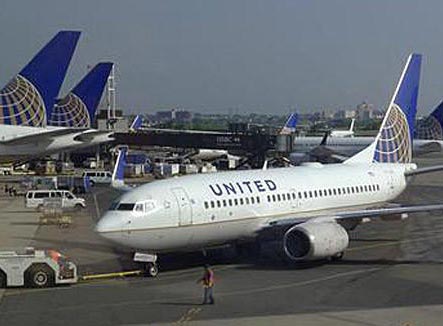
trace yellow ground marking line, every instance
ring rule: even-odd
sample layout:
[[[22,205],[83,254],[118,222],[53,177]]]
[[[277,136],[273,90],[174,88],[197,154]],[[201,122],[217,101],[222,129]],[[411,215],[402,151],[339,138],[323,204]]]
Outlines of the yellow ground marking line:
[[[79,277],[79,281],[86,281],[90,280],[103,279],[119,277],[131,276],[138,275],[142,274],[143,271],[139,270],[136,270],[132,271],[112,272],[111,273],[95,274],[87,275]]]
[[[190,309],[186,311],[186,313],[174,324],[181,324],[189,322],[189,321],[203,309],[199,308],[190,308]]]
[[[279,285],[234,291],[226,292],[217,292],[216,297],[224,297],[236,295],[243,295],[284,289],[305,286],[351,276],[361,274],[365,274],[378,271],[384,269],[383,267],[364,269],[340,273],[336,273],[323,277],[294,283],[292,282]],[[138,304],[144,307],[147,304],[160,304],[173,298],[169,297],[165,297],[163,298],[158,298],[154,300],[132,300],[124,301],[120,298],[117,302],[109,303],[101,303],[97,302],[95,306],[96,308],[132,306]],[[68,305],[62,305],[55,307],[48,307],[48,311],[54,312],[69,311],[86,308],[90,308],[89,302],[84,304]],[[26,309],[16,309],[18,310],[0,311],[0,316],[14,314],[30,314],[33,312]],[[188,300],[195,300],[199,298],[195,296],[179,297],[174,297],[173,300],[187,301]]]

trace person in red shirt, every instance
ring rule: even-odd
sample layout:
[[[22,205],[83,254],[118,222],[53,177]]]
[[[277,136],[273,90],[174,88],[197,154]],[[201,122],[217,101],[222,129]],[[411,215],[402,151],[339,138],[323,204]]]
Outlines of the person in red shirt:
[[[202,284],[204,289],[204,297],[202,305],[203,304],[214,304],[213,290],[214,284],[214,273],[212,269],[211,269],[209,265],[205,265],[204,269],[204,273],[202,278],[197,281]]]

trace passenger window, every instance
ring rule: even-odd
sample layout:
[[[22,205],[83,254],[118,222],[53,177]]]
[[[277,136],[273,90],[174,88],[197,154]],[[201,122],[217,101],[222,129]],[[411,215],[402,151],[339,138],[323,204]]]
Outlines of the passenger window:
[[[280,194],[277,194],[277,200],[280,201],[281,201],[281,197]]]
[[[292,193],[292,199],[295,200],[296,198],[296,193]]]
[[[290,193],[287,193],[287,200],[291,200],[291,196]]]
[[[333,194],[336,195],[337,195],[337,191],[335,187],[333,190]]]
[[[273,193],[272,197],[272,201],[275,202],[276,201],[276,197]]]
[[[341,193],[341,189],[339,188],[337,190],[339,196]]]
[[[204,205],[205,209],[208,209],[209,207],[208,201],[207,203],[205,200]]]
[[[227,205],[227,204],[226,200],[223,200],[223,207],[226,207]]]
[[[367,192],[368,192],[368,189],[366,184],[364,187],[364,191]]]
[[[215,208],[215,204],[214,201],[209,202],[211,203],[211,208]]]
[[[255,201],[254,197],[251,197],[251,204],[255,204]],[[273,196],[274,198],[274,195]]]
[[[240,200],[240,205],[241,205],[245,204],[243,202],[243,198],[238,199]]]
[[[260,197],[258,196],[257,195],[256,200],[257,204],[261,203],[260,202]]]
[[[232,199],[230,199],[228,200],[229,206],[232,206]]]
[[[313,194],[312,195],[312,191],[309,191],[309,198],[312,198]]]
[[[247,196],[245,199],[246,204],[249,205],[249,199]],[[268,196],[268,201],[270,201],[269,198],[271,196]]]
[[[332,196],[332,190],[330,189],[328,189],[329,196]]]
[[[235,197],[234,202],[235,206],[239,205],[238,204],[238,199],[236,198]]]
[[[68,192],[66,194],[66,198],[71,199],[73,199],[74,198],[72,194]]]
[[[302,193],[300,192],[298,192],[298,198],[301,199],[302,197]]]
[[[217,201],[217,207],[220,208],[221,207],[221,203],[218,199]]]
[[[318,191],[314,190],[314,197],[317,197],[317,192]]]

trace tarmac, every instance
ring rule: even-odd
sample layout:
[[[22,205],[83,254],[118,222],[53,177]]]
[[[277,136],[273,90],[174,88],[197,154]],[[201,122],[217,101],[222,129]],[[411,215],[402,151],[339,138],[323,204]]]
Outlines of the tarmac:
[[[0,325],[121,325],[174,324],[207,325],[305,325],[440,325],[443,317],[443,214],[416,214],[403,221],[376,221],[359,226],[351,235],[351,244],[343,259],[337,262],[315,262],[296,267],[287,265],[267,251],[259,259],[235,257],[229,250],[216,252],[210,258],[205,258],[199,253],[169,255],[160,258],[160,273],[156,280],[139,276],[81,282],[77,285],[43,289],[11,288],[0,290]],[[105,187],[98,187],[87,198],[88,207],[83,211],[73,213],[73,225],[67,228],[38,224],[39,213],[24,208],[24,198],[0,197],[0,246],[1,250],[29,246],[58,249],[76,262],[82,275],[134,270],[140,267],[132,263],[130,253],[103,240],[93,232],[94,224],[118,193]],[[398,201],[407,204],[441,203],[443,199],[443,173],[435,173],[417,177]],[[216,278],[215,305],[201,305],[202,289],[196,282],[202,273],[202,264],[209,259],[213,266]],[[420,166],[442,164],[443,160],[432,157],[416,160]]]

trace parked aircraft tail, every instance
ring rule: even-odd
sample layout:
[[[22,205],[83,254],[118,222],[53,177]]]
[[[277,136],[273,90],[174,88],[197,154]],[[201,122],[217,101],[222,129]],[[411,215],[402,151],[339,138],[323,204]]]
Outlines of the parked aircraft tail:
[[[114,168],[112,176],[112,186],[115,188],[125,188],[126,186],[124,182],[124,169],[126,164],[126,160],[128,148],[126,147],[119,147],[118,150],[118,154],[116,162]]]
[[[142,122],[142,117],[141,115],[137,115],[134,119],[129,129],[131,130],[129,131],[135,131],[139,129],[140,129],[141,126],[143,121]]]
[[[346,161],[346,163],[363,162],[396,163],[410,163],[412,159],[412,137],[414,133],[414,126],[416,111],[420,77],[421,62],[422,56],[418,54],[411,54],[409,57],[384,118],[377,136],[372,144],[365,149]]]
[[[351,121],[351,126],[350,124],[349,132],[352,133],[354,128],[355,123],[355,119],[354,117]]]
[[[91,69],[88,73],[74,88],[68,95],[58,101],[54,107],[48,124],[55,126],[59,126],[83,128],[90,128],[94,119],[96,111],[113,65],[111,62],[101,62]]]
[[[52,109],[67,70],[81,32],[73,31],[61,31],[55,35],[53,39],[35,55],[33,59],[13,78],[8,83],[4,88],[0,90],[0,124],[35,126],[45,126],[51,114]]]
[[[415,130],[414,139],[438,140],[443,140],[443,100],[426,119],[424,119],[417,122]]]
[[[281,129],[280,134],[285,135],[287,135],[295,132],[298,119],[298,114],[296,113],[292,113],[289,117],[285,124],[283,128]]]

